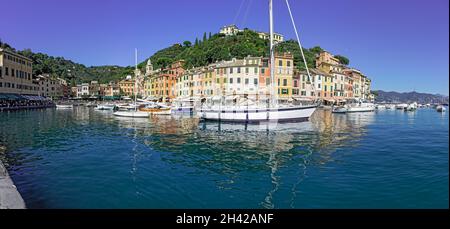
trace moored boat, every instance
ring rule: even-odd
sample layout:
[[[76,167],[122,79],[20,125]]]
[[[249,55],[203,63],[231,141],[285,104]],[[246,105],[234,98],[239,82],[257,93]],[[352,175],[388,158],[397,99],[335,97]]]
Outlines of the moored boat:
[[[408,104],[403,104],[405,103],[401,104],[397,104],[395,107],[396,109],[401,110],[405,110],[407,108]]]
[[[56,105],[56,108],[59,109],[73,109],[73,105],[71,104],[59,104],[61,105]]]
[[[371,112],[375,111],[375,106],[373,103],[362,100],[358,100],[354,99],[349,103],[343,106],[335,107],[334,106],[332,112],[335,113],[345,113],[364,112]]]
[[[274,34],[273,11],[273,1],[269,0],[269,9],[270,59],[271,66],[270,69],[270,86],[268,86],[270,93],[267,103],[263,103],[260,105],[255,104],[254,102],[247,99],[242,103],[223,106],[224,101],[222,96],[220,104],[201,107],[197,114],[201,119],[206,120],[234,122],[269,122],[304,121],[308,121],[317,108],[318,105],[315,100],[312,104],[283,106],[278,104],[278,93],[276,93],[275,83],[275,63]],[[292,15],[288,1],[286,1],[288,8],[289,14],[293,23],[294,31],[296,35],[300,51],[302,47]],[[303,59],[308,77],[308,80],[311,79],[305,56],[302,54]],[[254,101],[260,101],[258,99]]]
[[[445,106],[441,105],[440,105],[436,107],[436,110],[439,112],[445,112],[446,110]]]
[[[118,112],[114,112],[113,115],[120,117],[140,118],[148,118],[150,115],[151,114],[147,112],[137,111],[116,111]]]
[[[167,106],[159,104],[148,104],[139,108],[138,110],[142,112],[145,112],[156,115],[170,115],[171,113],[171,108]]]
[[[116,105],[112,104],[101,104],[97,105],[96,109],[99,110],[114,110],[116,107]]]

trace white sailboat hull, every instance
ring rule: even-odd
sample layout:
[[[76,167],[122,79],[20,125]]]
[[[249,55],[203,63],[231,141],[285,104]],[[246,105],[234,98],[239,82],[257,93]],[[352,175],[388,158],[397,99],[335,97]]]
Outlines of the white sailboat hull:
[[[269,108],[259,108],[247,109],[243,108],[229,109],[201,109],[198,113],[199,117],[205,120],[209,120],[229,122],[253,122],[276,121],[308,121],[311,116],[314,112],[318,106],[299,106],[301,107]]]
[[[135,111],[119,111],[112,114],[119,117],[141,118],[147,118],[151,115],[147,112]]]

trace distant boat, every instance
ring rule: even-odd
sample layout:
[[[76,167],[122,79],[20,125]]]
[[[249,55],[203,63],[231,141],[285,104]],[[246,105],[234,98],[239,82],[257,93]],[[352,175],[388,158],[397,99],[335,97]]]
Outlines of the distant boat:
[[[386,107],[386,109],[395,109],[395,105],[393,104],[388,104],[384,107]]]
[[[118,111],[113,114],[114,115],[120,117],[140,118],[148,118],[150,115],[151,114],[147,112],[137,111]]]
[[[446,110],[445,106],[441,105],[440,105],[436,107],[436,110],[439,112],[445,112]]]
[[[395,109],[404,110],[408,107],[408,104],[403,104],[405,103],[401,104],[397,104],[395,107],[397,108]]]
[[[141,107],[138,110],[142,112],[146,112],[151,114],[160,115],[170,115],[171,113],[171,108],[168,106],[167,106],[160,104],[148,104]]]
[[[114,110],[116,107],[116,105],[112,104],[99,104],[98,106],[97,104],[96,110]]]
[[[406,111],[415,111],[417,108],[417,103],[415,102],[410,104],[409,103],[406,107],[406,108],[403,109]]]
[[[372,103],[362,100],[353,100],[352,102],[345,105],[344,106],[334,107],[332,111],[334,113],[345,113],[364,112],[373,112],[375,109],[375,105]]]
[[[73,105],[69,104],[71,105],[64,105],[60,104],[62,105],[56,105],[56,108],[59,109],[73,109]]]
[[[382,110],[387,108],[386,105],[382,105],[378,104],[377,106],[376,104],[376,109],[378,110]]]

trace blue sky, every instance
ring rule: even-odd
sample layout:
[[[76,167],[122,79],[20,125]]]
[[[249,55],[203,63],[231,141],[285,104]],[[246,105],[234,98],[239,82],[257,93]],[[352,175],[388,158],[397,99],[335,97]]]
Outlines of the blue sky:
[[[264,31],[268,30],[267,0],[170,0],[158,1],[130,0],[126,1],[114,0],[93,1],[83,0],[39,0],[0,0],[3,18],[0,22],[0,39],[19,49],[30,48],[34,51],[67,58],[86,65],[132,65],[134,61],[134,48],[139,48],[139,59],[143,60],[158,50],[177,43],[202,37],[204,32],[217,32],[221,26],[234,23],[243,28],[246,27]],[[351,65],[361,70],[373,80],[373,89],[438,93],[448,95],[449,87],[449,0],[444,0],[290,0],[295,19],[300,31],[300,37],[305,47],[319,46],[333,53],[347,56],[351,61]],[[282,33],[289,39],[295,37],[284,0],[274,0],[276,31]]]

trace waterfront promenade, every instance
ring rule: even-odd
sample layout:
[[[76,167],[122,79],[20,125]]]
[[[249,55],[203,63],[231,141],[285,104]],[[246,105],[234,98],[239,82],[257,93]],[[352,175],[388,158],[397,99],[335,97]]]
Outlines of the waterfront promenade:
[[[0,161],[0,209],[24,209],[25,207],[25,203],[13,182],[9,176],[9,175],[1,160]],[[0,148],[0,154],[4,153],[4,147],[3,149],[1,145]]]

